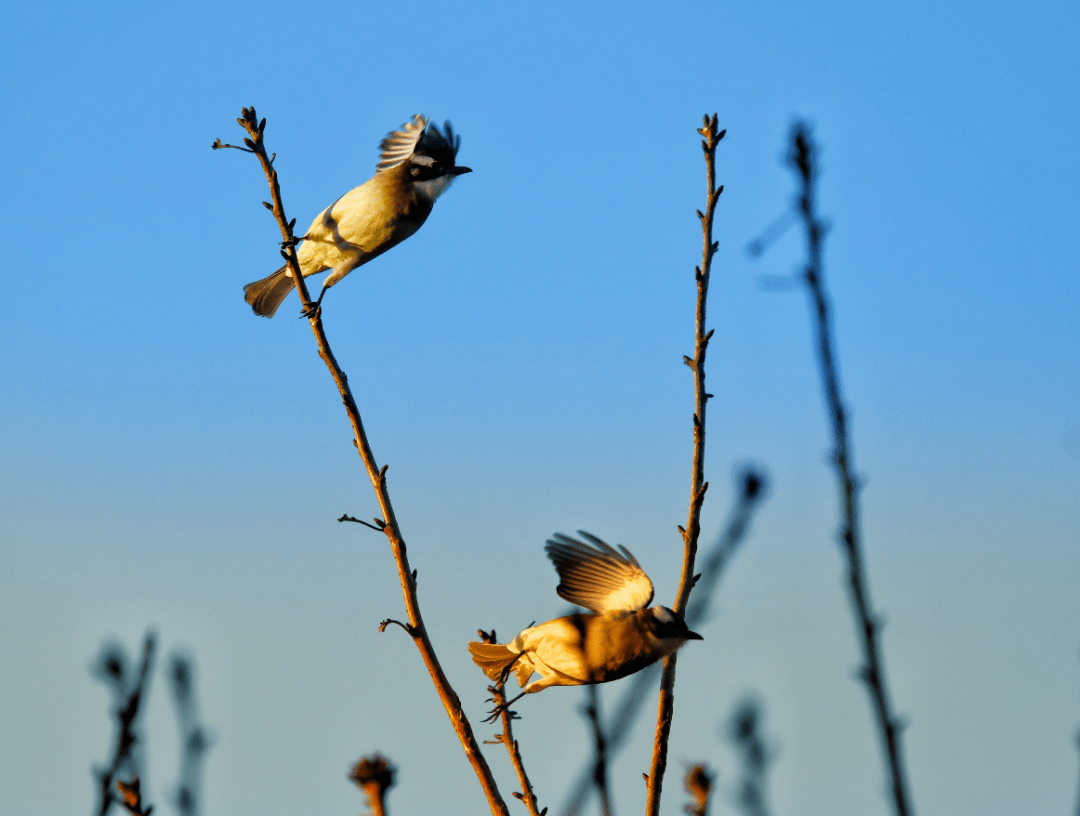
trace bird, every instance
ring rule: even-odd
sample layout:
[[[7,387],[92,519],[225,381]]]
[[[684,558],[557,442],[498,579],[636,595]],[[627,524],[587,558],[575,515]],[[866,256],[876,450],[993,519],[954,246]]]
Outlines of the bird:
[[[311,317],[319,308],[327,290],[351,272],[414,234],[428,218],[435,202],[455,178],[473,170],[455,163],[461,140],[447,120],[442,131],[420,113],[398,130],[390,132],[380,143],[381,153],[375,176],[343,195],[317,216],[305,234],[299,240],[298,259],[303,277],[332,269],[324,282],[317,301],[303,311],[303,316]],[[247,284],[244,288],[246,301],[257,315],[271,318],[295,284],[287,263],[264,279]]]
[[[471,642],[467,645],[474,661],[491,680],[504,684],[512,671],[524,692],[491,712],[490,720],[526,694],[535,693],[552,686],[598,684],[620,679],[676,652],[687,640],[703,640],[700,635],[690,630],[681,615],[664,606],[648,607],[654,595],[653,584],[630,551],[620,545],[618,550],[585,531],[578,531],[584,542],[558,533],[546,542],[545,549],[561,579],[556,591],[560,597],[592,611],[563,617],[524,629],[509,644]],[[534,672],[541,676],[529,683]]]

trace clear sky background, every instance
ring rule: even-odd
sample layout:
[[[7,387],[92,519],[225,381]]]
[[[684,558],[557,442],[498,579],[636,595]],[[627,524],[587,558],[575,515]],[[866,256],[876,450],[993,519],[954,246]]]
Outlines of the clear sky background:
[[[823,145],[822,212],[832,220],[825,259],[863,495],[867,560],[895,705],[911,722],[903,738],[917,813],[981,816],[1072,813],[1080,763],[1080,552],[1080,162],[1077,158],[1080,9],[1075,2],[919,2],[896,5],[841,3],[514,4],[358,3],[13,4],[0,31],[0,216],[5,230],[0,413],[0,790],[11,814],[87,814],[95,798],[89,767],[109,753],[108,695],[87,668],[108,636],[135,648],[146,626],[157,628],[163,655],[182,646],[195,653],[203,718],[217,737],[206,764],[205,814],[357,814],[365,804],[344,776],[355,758],[380,749],[400,768],[393,812],[482,813],[486,806],[411,642],[379,620],[405,615],[390,553],[381,535],[334,519],[378,513],[335,390],[292,296],[272,322],[252,316],[240,287],[280,266],[265,180],[251,156],[209,149],[216,136],[237,143],[241,105],[265,115],[288,211],[303,228],[324,206],[374,172],[379,139],[418,112],[452,121],[463,137],[459,160],[476,170],[453,185],[418,235],[348,278],[324,302],[327,331],[354,388],[398,510],[434,643],[482,739],[485,681],[464,648],[480,626],[506,635],[566,611],[541,546],[550,534],[584,529],[633,550],[668,605],[675,594],[690,476],[693,303],[705,179],[696,128],[707,111],[729,130],[718,152],[721,198],[710,314],[707,540],[720,528],[732,501],[732,470],[748,459],[769,468],[772,493],[722,586],[716,614],[682,655],[664,813],[681,813],[683,763],[703,759],[721,773],[714,813],[728,814],[737,766],[718,729],[741,697],[758,693],[777,752],[769,793],[777,816],[888,814],[883,768],[864,690],[851,676],[858,657],[836,541],[837,502],[804,292],[765,291],[760,277],[796,272],[804,249],[794,230],[757,262],[744,249],[788,205],[795,184],[781,160],[791,118],[809,116]],[[522,702],[518,735],[541,802],[554,812],[590,748],[579,689],[552,689]],[[160,673],[146,704],[150,798],[163,815],[178,771],[176,724]],[[619,813],[641,812],[653,705],[611,772]],[[487,747],[506,797],[515,786],[502,746]]]

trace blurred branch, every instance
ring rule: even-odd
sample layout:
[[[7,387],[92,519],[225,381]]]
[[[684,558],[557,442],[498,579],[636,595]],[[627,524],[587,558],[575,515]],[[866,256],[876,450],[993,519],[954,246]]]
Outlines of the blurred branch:
[[[815,211],[815,187],[819,172],[817,150],[810,128],[805,122],[797,122],[792,126],[789,160],[802,185],[796,203],[805,230],[808,254],[804,275],[816,319],[817,350],[827,410],[832,426],[834,442],[833,461],[838,477],[842,511],[840,542],[847,559],[851,599],[865,661],[860,673],[869,691],[891,779],[892,798],[898,816],[908,816],[913,813],[904,772],[900,743],[900,724],[891,710],[878,638],[881,626],[880,617],[873,611],[863,562],[858,497],[859,486],[855,474],[846,409],[842,398],[837,364],[833,346],[829,301],[825,291],[822,258],[822,245],[827,228]]]
[[[126,768],[130,777],[137,780],[139,773],[139,764],[133,750],[138,740],[137,722],[141,703],[147,691],[155,639],[154,632],[148,631],[145,636],[142,661],[137,676],[131,676],[123,649],[117,644],[108,644],[104,646],[90,672],[111,687],[115,703],[114,713],[117,723],[117,729],[113,756],[107,768],[95,771],[99,782],[99,802],[96,811],[100,816],[105,816],[115,801],[112,792],[115,781],[121,770]]]
[[[707,816],[709,802],[714,780],[706,765],[699,763],[690,767],[685,775],[684,785],[686,792],[690,794],[693,801],[683,809],[691,816]]]
[[[593,780],[600,799],[600,807],[602,816],[612,816],[612,811],[608,786],[607,773],[606,743],[599,715],[599,692],[596,684],[587,684],[588,702],[582,711],[590,721],[593,732],[596,754],[592,775]]]
[[[177,786],[176,801],[181,816],[198,816],[199,792],[203,757],[211,745],[211,740],[199,721],[198,710],[194,687],[194,660],[189,656],[175,652],[170,659],[169,677],[178,719],[181,742],[180,780]]]
[[[744,816],[768,816],[769,812],[766,803],[766,782],[768,766],[773,754],[761,732],[762,708],[759,701],[748,697],[739,704],[731,718],[729,726],[729,737],[739,754],[742,764],[742,773],[738,783],[737,803]]]
[[[695,396],[695,411],[693,419],[694,444],[690,501],[686,528],[679,527],[684,543],[683,568],[673,610],[680,615],[684,614],[695,580],[694,567],[700,529],[700,514],[708,484],[704,479],[706,402],[712,395],[705,391],[705,362],[707,347],[713,331],[706,331],[706,306],[712,259],[718,247],[712,236],[715,209],[724,186],[716,187],[715,162],[716,148],[727,132],[718,130],[717,115],[705,116],[703,126],[697,131],[701,136],[707,176],[707,197],[705,213],[697,212],[703,231],[703,253],[701,265],[694,270],[697,287],[695,346],[694,358],[684,357],[684,361],[694,372]],[[647,782],[648,786],[647,813],[651,816],[658,816],[673,713],[677,652],[665,659],[662,676],[652,760]]]
[[[385,801],[387,790],[394,785],[394,777],[396,770],[386,759],[377,753],[369,757],[363,757],[354,765],[350,777],[364,793],[366,797],[373,816],[385,816],[387,812]]]
[[[738,469],[736,475],[736,500],[727,523],[713,546],[704,557],[705,566],[685,618],[688,626],[693,629],[708,616],[721,577],[734,554],[746,537],[753,516],[768,493],[769,478],[765,470],[746,463]],[[660,671],[660,665],[654,664],[629,677],[622,685],[625,690],[609,722],[606,734],[607,758],[612,759],[623,746]],[[589,796],[594,790],[591,773],[586,770],[578,778],[563,807],[564,816],[574,816],[582,810]]]
[[[531,816],[544,816],[548,809],[538,810],[538,802],[525,770],[518,742],[513,736],[512,721],[519,716],[507,706],[505,683],[500,681],[487,688],[492,695],[491,701],[495,704],[495,710],[500,712],[504,731],[495,735],[495,741],[505,745],[521,786],[521,791],[511,793],[514,797],[524,802]],[[479,629],[478,634],[483,643],[497,643],[495,630],[488,632]]]
[[[243,142],[259,159],[270,185],[273,201],[271,210],[278,222],[283,238],[283,254],[289,266],[318,346],[320,356],[328,368],[339,391],[354,432],[354,441],[375,492],[384,520],[375,520],[389,540],[394,555],[409,622],[408,633],[419,650],[453,727],[478,778],[494,814],[509,814],[458,698],[439,663],[422,618],[417,598],[416,573],[409,565],[405,544],[388,492],[386,474],[388,466],[378,466],[368,440],[357,405],[347,381],[330,348],[321,319],[321,310],[313,309],[298,263],[292,229],[295,223],[286,220],[276,173],[266,152],[263,137],[266,119],[259,121],[253,108],[244,108],[238,122],[249,135]]]

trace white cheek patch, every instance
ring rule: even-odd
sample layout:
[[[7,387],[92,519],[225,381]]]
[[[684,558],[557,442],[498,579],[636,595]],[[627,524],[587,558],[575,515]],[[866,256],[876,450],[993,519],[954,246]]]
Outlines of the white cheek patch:
[[[659,621],[665,624],[672,624],[675,620],[673,613],[665,607],[658,607],[653,610],[654,617]]]
[[[437,200],[440,195],[451,185],[454,177],[448,174],[437,178],[416,182],[413,184],[420,194],[432,201]]]

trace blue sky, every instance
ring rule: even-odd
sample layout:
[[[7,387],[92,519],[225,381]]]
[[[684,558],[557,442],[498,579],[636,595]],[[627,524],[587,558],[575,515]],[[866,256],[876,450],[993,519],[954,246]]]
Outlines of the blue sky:
[[[482,799],[414,649],[398,631],[376,632],[380,619],[404,615],[390,553],[379,535],[333,519],[378,512],[332,384],[290,299],[272,322],[251,315],[240,288],[280,265],[264,179],[250,156],[209,150],[214,138],[238,142],[241,105],[265,115],[289,213],[301,224],[373,172],[380,138],[418,112],[454,121],[471,174],[454,184],[419,234],[336,286],[324,302],[327,331],[354,388],[403,525],[433,641],[474,723],[483,715],[484,680],[464,648],[479,626],[507,634],[565,611],[541,547],[549,534],[584,529],[635,552],[667,604],[674,596],[689,480],[693,295],[705,177],[695,127],[714,110],[729,134],[719,149],[718,253],[711,296],[706,531],[718,530],[730,505],[732,469],[749,459],[769,468],[773,491],[723,585],[716,615],[680,660],[671,772],[702,759],[721,771],[715,813],[729,812],[735,760],[716,729],[746,691],[759,693],[779,749],[770,789],[777,814],[887,814],[884,777],[863,689],[850,677],[857,655],[835,542],[836,502],[804,294],[763,290],[760,277],[795,272],[803,249],[794,231],[756,262],[744,247],[788,205],[794,184],[781,159],[791,118],[809,116],[823,147],[822,209],[832,222],[825,262],[863,493],[866,553],[896,708],[911,719],[903,741],[919,814],[1068,813],[1076,801],[1080,702],[1080,376],[1077,106],[1080,12],[1074,3],[718,4],[340,4],[24,4],[7,12],[0,50],[3,264],[11,304],[0,330],[4,386],[0,394],[0,654],[0,785],[14,813],[80,813],[92,807],[91,765],[108,751],[107,695],[86,670],[106,636],[134,644],[151,624],[166,651],[185,645],[197,656],[203,716],[218,736],[206,769],[206,814],[355,813],[364,803],[343,777],[351,760],[380,749],[401,768],[392,810],[482,813]],[[523,702],[518,735],[542,804],[555,808],[589,748],[578,689],[553,689]],[[160,676],[147,705],[151,796],[162,813],[176,772],[176,730]],[[641,808],[650,729],[644,726],[612,770],[620,812]],[[489,758],[507,796],[513,785],[508,761],[492,746]],[[684,797],[670,780],[664,812],[679,813]]]

